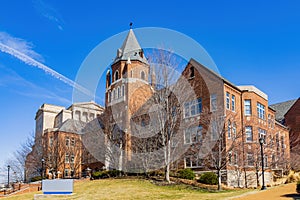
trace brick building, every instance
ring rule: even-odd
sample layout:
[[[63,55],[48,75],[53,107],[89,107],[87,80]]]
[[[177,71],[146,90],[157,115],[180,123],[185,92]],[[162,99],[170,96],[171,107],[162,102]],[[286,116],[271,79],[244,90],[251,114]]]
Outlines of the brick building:
[[[43,108],[36,115],[38,135],[43,135],[44,155],[48,155],[54,145],[54,141],[58,141],[64,148],[55,154],[63,155],[62,164],[59,170],[66,177],[82,173],[82,161],[84,149],[80,142],[81,135],[89,133],[83,131],[83,126],[97,120],[106,134],[100,146],[108,146],[106,150],[117,150],[109,159],[107,151],[102,152],[104,158],[98,166],[104,165],[108,169],[128,170],[128,168],[135,168],[144,167],[146,157],[153,160],[157,163],[164,163],[158,158],[165,153],[158,151],[170,147],[170,153],[175,155],[167,162],[172,165],[172,169],[191,168],[197,173],[212,170],[220,172],[224,183],[233,187],[256,186],[261,180],[260,149],[259,138],[264,138],[264,161],[266,172],[266,184],[272,184],[274,171],[281,174],[289,169],[289,135],[286,127],[275,120],[275,110],[268,106],[268,96],[254,86],[236,86],[192,58],[177,76],[171,76],[172,83],[165,88],[160,75],[169,75],[159,67],[164,64],[165,60],[159,63],[158,68],[151,66],[145,56],[132,29],[130,29],[128,34],[106,74],[105,109],[94,104],[94,117],[99,114],[96,120],[89,122],[91,114],[82,112],[76,112],[76,105],[69,111],[59,107],[55,107],[55,111],[48,116],[41,117]],[[174,126],[166,132],[171,136],[165,139],[162,132],[167,125]],[[40,125],[39,118],[52,123],[47,128]],[[142,133],[150,134],[140,140],[136,139]],[[159,116],[165,119],[164,124],[159,123]],[[148,155],[157,151],[159,153],[149,158]],[[91,166],[92,161],[85,161],[86,166]],[[54,167],[49,165],[47,173]],[[164,115],[160,115],[161,111],[166,111]],[[73,116],[66,120],[64,116]],[[81,124],[82,118],[86,124]],[[144,156],[137,158],[136,154]],[[86,150],[85,154],[90,155]],[[220,162],[213,162],[219,159]],[[169,123],[173,120],[174,124]]]
[[[35,118],[36,122],[35,139],[35,144],[32,149],[32,152],[29,153],[26,158],[25,168],[26,180],[30,180],[33,176],[40,176],[43,168],[43,176],[51,178],[58,177],[68,178],[73,177],[81,177],[88,167],[102,167],[102,165],[87,152],[83,145],[81,140],[82,130],[87,123],[95,119],[98,115],[102,113],[104,109],[100,106],[93,102],[85,102],[83,103],[75,103],[67,108],[60,106],[47,104],[43,104],[38,110]]]
[[[275,104],[271,105],[271,106],[275,111],[276,109],[276,120],[277,120],[282,124],[288,127],[289,129],[290,144],[291,160],[291,165],[292,169],[299,171],[300,169],[300,116],[300,98],[297,99],[288,101]]]

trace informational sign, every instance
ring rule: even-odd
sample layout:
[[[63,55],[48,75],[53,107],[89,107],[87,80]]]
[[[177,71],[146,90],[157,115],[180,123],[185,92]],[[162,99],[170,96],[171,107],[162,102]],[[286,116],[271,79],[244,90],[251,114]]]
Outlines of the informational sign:
[[[43,180],[42,183],[42,188],[43,194],[62,194],[60,195],[68,194],[72,194],[73,192],[73,179],[54,179],[52,180]]]

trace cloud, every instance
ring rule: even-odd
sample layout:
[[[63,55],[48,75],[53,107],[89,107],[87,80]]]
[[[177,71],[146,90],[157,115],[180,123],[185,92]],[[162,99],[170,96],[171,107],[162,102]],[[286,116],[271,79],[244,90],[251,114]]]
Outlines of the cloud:
[[[44,61],[43,57],[39,54],[34,51],[33,48],[34,47],[32,43],[26,41],[20,38],[13,37],[7,33],[5,32],[0,32],[0,43],[1,43],[14,49],[37,60],[42,61]]]
[[[1,51],[8,54],[13,56],[22,61],[26,64],[41,69],[48,74],[49,74],[53,77],[77,89],[81,92],[92,97],[93,97],[93,94],[87,89],[66,77],[40,62],[33,58],[34,57],[41,57],[40,55],[32,50],[30,45],[24,40],[19,38],[15,38],[6,33],[2,32],[0,32],[2,36],[2,40],[0,40],[0,51]]]
[[[44,1],[42,0],[32,0],[34,7],[39,14],[47,19],[52,22],[55,23],[58,29],[63,30],[63,20],[61,16],[57,10],[53,7]]]

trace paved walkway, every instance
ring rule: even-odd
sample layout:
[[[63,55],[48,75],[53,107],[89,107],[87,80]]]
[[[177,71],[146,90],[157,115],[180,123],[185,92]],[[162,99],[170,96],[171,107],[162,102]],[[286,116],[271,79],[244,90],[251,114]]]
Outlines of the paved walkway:
[[[291,184],[286,184],[270,188],[267,188],[267,190],[248,193],[247,193],[243,195],[238,198],[234,198],[234,200],[300,200],[300,193],[299,195],[296,191],[296,183],[289,183]]]

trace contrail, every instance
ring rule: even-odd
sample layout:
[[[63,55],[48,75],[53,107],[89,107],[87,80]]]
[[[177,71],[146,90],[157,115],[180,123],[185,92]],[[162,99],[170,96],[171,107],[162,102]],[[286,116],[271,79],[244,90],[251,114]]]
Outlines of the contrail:
[[[0,43],[0,51],[11,55],[24,62],[25,64],[36,67],[41,69],[45,72],[69,85],[77,89],[87,95],[92,96],[93,96],[89,90],[85,88],[73,81],[59,73],[50,68],[34,59],[21,52],[6,45],[2,43]]]

